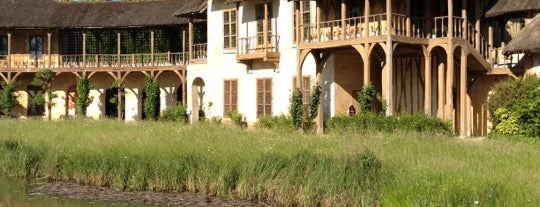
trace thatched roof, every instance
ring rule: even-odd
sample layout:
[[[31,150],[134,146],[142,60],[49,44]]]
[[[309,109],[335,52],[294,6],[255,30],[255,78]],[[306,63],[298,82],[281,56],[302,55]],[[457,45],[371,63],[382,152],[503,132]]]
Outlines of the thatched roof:
[[[174,14],[174,16],[185,17],[191,17],[199,19],[206,19],[206,14],[208,3],[207,5],[207,0],[201,0],[199,1],[190,1],[185,4],[183,8],[178,9]]]
[[[527,25],[514,39],[509,42],[504,51],[505,55],[516,53],[540,53],[540,13],[535,17],[534,17],[530,24]]]
[[[485,16],[488,17],[495,17],[503,15],[509,15],[522,14],[525,12],[539,12],[540,10],[540,0],[498,0],[493,7],[486,12]]]
[[[199,0],[171,0],[140,2],[110,2],[88,3],[61,3],[51,0],[0,0],[0,28],[117,28],[140,27],[153,27],[179,25],[188,23],[188,19],[181,17],[177,17],[173,14],[180,11],[190,9],[193,5],[197,5],[207,1]]]

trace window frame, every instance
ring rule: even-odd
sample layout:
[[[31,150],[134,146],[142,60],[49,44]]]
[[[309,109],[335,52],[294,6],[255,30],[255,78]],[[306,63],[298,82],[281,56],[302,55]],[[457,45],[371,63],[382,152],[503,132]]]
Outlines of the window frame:
[[[256,113],[257,117],[271,115],[273,115],[273,79],[271,78],[258,78],[256,81]]]
[[[8,41],[7,36],[3,35],[0,35],[0,59],[6,59],[6,58],[8,54]]]
[[[29,54],[31,59],[40,59],[43,57],[44,53],[45,40],[43,36],[39,35],[33,35],[29,37]]]
[[[226,49],[235,49],[237,46],[238,31],[237,30],[238,20],[237,22],[238,16],[237,18],[238,13],[236,9],[230,9],[226,10],[223,10],[223,48]],[[227,45],[226,43],[226,39],[228,39],[229,43]],[[225,17],[227,16],[228,20],[227,22]],[[228,28],[228,33],[226,32],[226,28]]]
[[[264,34],[264,25],[263,27],[264,21],[264,3],[260,4],[256,4],[254,12],[255,12],[256,28],[256,33],[257,39],[256,37],[257,45],[260,46],[264,46],[264,40],[263,42]],[[272,28],[273,8],[273,4],[271,3],[267,3],[268,11],[267,16],[268,20],[267,25],[268,40],[267,43],[271,45],[272,39],[273,30]],[[262,16],[258,14],[262,12]],[[260,12],[259,9],[263,9]]]
[[[223,102],[223,115],[224,117],[228,117],[230,116],[230,112],[237,111],[238,111],[238,98],[239,100],[238,93],[238,79],[225,79],[223,83],[224,84],[223,95],[224,95]],[[227,88],[227,84],[229,84],[228,90]]]

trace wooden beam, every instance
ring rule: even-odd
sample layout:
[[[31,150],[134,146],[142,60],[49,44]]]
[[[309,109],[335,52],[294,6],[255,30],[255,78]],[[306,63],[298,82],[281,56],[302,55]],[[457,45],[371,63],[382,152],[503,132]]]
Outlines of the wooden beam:
[[[263,27],[263,43],[264,51],[267,52],[268,50],[268,4],[266,0],[264,3],[264,10]]]
[[[150,40],[151,62],[151,63],[152,68],[155,64],[154,52],[155,42],[154,43],[155,39],[155,32],[156,31],[152,30],[150,32],[150,38],[151,42]]]
[[[192,50],[193,44],[193,18],[191,18],[193,17],[189,18],[188,29],[189,46],[188,44],[189,59],[188,62],[192,60],[193,58]]]
[[[387,88],[387,93],[385,98],[387,102],[387,106],[386,113],[388,115],[394,115],[394,96],[393,98],[394,93],[393,89],[394,85],[393,68],[393,54],[394,46],[392,42],[392,37],[391,33],[392,29],[392,0],[386,0],[386,11],[387,23],[386,27],[387,31],[386,40],[386,48],[387,46],[386,53],[385,64],[387,76],[386,85],[382,86]]]
[[[441,119],[444,119],[445,111],[445,85],[445,66],[444,61],[443,63],[441,59],[440,62],[438,66],[438,91],[437,96],[438,102],[437,109],[437,117]]]
[[[452,41],[452,38],[454,33],[453,16],[453,0],[448,0],[448,7],[447,5],[448,11],[448,29],[447,38],[449,43],[448,44],[450,45]]]
[[[427,115],[431,116],[432,112],[432,56],[430,51],[426,51],[424,55],[425,63],[425,87],[424,85],[425,90],[424,99],[424,111]]]
[[[346,13],[347,9],[345,0],[341,0],[341,34],[339,38],[342,40],[344,40],[346,35],[345,36],[346,30],[346,25],[345,21],[346,17]]]
[[[369,37],[370,33],[369,24],[370,6],[370,0],[365,0],[364,5],[364,25],[363,36],[365,37]]]
[[[121,58],[120,60],[121,56],[121,32],[119,31],[117,31],[117,67],[120,67],[121,65]]]

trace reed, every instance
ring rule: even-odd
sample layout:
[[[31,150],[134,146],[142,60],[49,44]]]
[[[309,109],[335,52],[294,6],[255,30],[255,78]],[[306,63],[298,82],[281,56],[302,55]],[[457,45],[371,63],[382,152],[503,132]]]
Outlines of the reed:
[[[146,122],[126,123],[109,120],[75,120],[44,122],[39,120],[0,120],[0,171],[11,176],[46,178],[52,180],[64,180],[130,191],[135,190],[147,190],[173,192],[182,192],[186,191],[234,199],[258,200],[286,206],[461,206],[540,206],[540,175],[540,144],[491,140],[476,141],[455,139],[442,134],[434,134],[411,132],[334,132],[324,135],[304,134],[294,131],[285,133],[281,130],[243,130],[237,127],[214,124],[200,124],[188,125],[172,122]]]

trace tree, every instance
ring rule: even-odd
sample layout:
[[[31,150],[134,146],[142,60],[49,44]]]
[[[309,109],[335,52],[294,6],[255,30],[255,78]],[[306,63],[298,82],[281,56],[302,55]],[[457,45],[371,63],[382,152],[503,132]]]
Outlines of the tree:
[[[18,88],[18,83],[16,82],[13,82],[9,83],[5,83],[1,85],[0,96],[0,110],[4,115],[9,116],[11,115],[12,110],[15,106],[19,104],[16,98],[15,92]]]
[[[53,98],[55,98],[51,88],[53,80],[55,75],[53,71],[49,69],[42,69],[38,71],[37,72],[33,79],[32,84],[39,86],[42,90],[37,93],[34,102],[39,105],[43,105],[46,104],[47,106],[48,113],[47,114],[48,120],[51,120],[51,113],[52,107],[54,104],[52,101]]]

